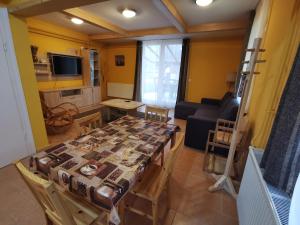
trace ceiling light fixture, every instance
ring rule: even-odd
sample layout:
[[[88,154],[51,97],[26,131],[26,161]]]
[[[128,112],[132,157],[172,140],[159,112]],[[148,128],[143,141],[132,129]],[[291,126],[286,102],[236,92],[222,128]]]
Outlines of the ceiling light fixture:
[[[131,9],[125,9],[122,11],[122,15],[127,18],[131,18],[135,16],[136,16],[136,11],[135,11]]]
[[[198,6],[205,7],[209,5],[214,1],[212,0],[196,0],[196,3]]]
[[[71,17],[71,20],[74,24],[79,25],[81,25],[83,22],[84,21],[78,18],[73,17],[72,19]]]

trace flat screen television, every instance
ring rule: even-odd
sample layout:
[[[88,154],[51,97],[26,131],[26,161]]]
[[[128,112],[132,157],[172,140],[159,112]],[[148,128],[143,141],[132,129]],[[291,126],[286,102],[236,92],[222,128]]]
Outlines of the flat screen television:
[[[82,59],[81,57],[65,55],[55,54],[50,54],[50,58],[52,74],[54,76],[80,76],[82,73]]]

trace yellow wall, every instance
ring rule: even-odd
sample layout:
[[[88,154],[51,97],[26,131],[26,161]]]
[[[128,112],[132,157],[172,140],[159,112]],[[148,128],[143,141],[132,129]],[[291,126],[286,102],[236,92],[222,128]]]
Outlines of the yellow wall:
[[[135,73],[136,53],[136,44],[137,43],[133,42],[132,43],[128,43],[114,44],[108,45],[105,47],[106,57],[106,61],[104,71],[108,83],[109,82],[124,83],[129,84],[133,84],[134,82]],[[123,66],[116,66],[115,63],[115,56],[117,55],[124,55],[125,57],[125,65]]]
[[[34,139],[36,148],[40,149],[47,146],[48,143],[45,126],[42,113],[40,99],[38,93],[38,89],[31,56],[29,40],[26,23],[22,20],[11,15],[10,18],[10,22],[16,54],[18,64],[19,68],[20,76],[27,105],[28,112]]]
[[[80,47],[94,47],[99,48],[100,45],[91,43],[89,41],[88,35],[80,33],[58,26],[39,20],[30,18],[26,20],[29,28],[29,32],[30,44],[38,46],[38,57],[47,59],[47,52],[51,52],[65,54],[80,54]],[[54,80],[48,81],[39,81],[38,84],[39,89],[47,89],[65,87],[74,87],[83,85],[82,79],[66,80],[60,80],[54,77],[51,78]]]
[[[190,47],[189,70],[189,79],[187,93],[187,101],[199,102],[204,97],[217,98],[221,98],[225,92],[229,90],[229,86],[226,82],[226,78],[229,73],[236,72],[240,62],[240,59],[243,42],[243,37],[238,38],[207,40],[192,40]]]
[[[188,86],[187,100],[198,102],[203,97],[221,98],[228,89],[229,87],[226,82],[226,77],[228,73],[236,71],[239,65],[243,38],[222,39],[210,40],[191,40],[189,77],[191,81]],[[134,83],[136,54],[136,42],[128,43],[110,44],[105,47],[106,60],[105,62],[104,73],[107,82],[114,82],[132,84]],[[115,66],[115,55],[125,55],[125,66],[121,67]]]
[[[261,73],[255,77],[253,93],[249,110],[249,115],[253,136],[252,143],[253,145],[261,148],[265,148],[271,129],[276,113],[282,92],[291,69],[300,39],[300,0],[294,0],[286,1],[278,0],[273,0],[271,4],[270,15],[264,38],[263,37],[262,48],[266,48],[266,52],[262,54],[262,58],[267,59],[266,63],[258,66],[256,70]]]

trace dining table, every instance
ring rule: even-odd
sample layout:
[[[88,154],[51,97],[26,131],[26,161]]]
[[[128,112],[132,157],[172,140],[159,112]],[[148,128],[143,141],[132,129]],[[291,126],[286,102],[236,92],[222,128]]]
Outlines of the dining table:
[[[51,147],[32,156],[31,164],[31,168],[43,176],[59,185],[65,191],[70,192],[80,198],[108,212],[110,216],[110,224],[118,224],[120,221],[116,208],[121,199],[125,196],[142,176],[149,165],[154,162],[159,155],[163,157],[165,145],[170,141],[172,146],[179,127],[173,124],[147,120],[127,115],[109,123],[104,128],[96,128],[87,134],[72,140],[69,140]]]

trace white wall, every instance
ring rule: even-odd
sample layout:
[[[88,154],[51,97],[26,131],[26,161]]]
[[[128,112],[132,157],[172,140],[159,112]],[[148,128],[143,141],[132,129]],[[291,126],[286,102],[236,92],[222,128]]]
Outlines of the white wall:
[[[29,155],[35,152],[35,148],[33,139],[24,96],[19,74],[18,68],[13,45],[7,10],[3,8],[0,8],[0,75],[1,79],[0,86],[0,157],[0,168],[14,161]]]

